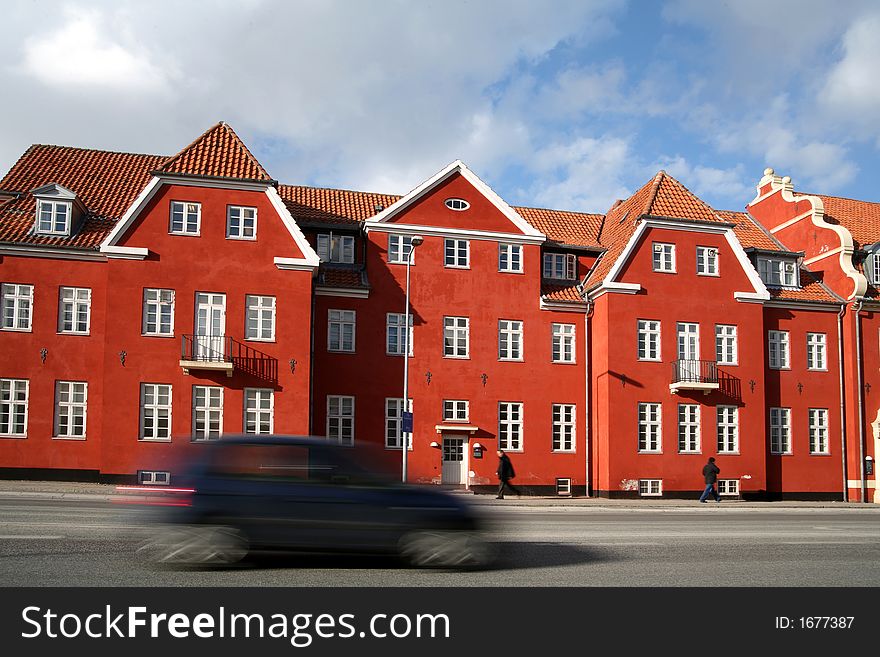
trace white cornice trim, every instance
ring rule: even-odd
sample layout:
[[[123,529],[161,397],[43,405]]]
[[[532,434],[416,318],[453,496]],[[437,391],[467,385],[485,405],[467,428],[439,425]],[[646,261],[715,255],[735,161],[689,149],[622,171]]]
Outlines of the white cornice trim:
[[[839,312],[842,303],[828,302],[821,302],[807,303],[796,301],[788,301],[779,299],[775,299],[764,303],[765,308],[776,308],[797,310],[806,311],[829,312]]]
[[[337,297],[354,298],[368,298],[370,293],[370,289],[356,288],[338,288],[323,286],[315,286],[315,296]]]
[[[133,223],[135,219],[155,195],[163,183],[158,177],[153,176],[148,184],[135,200],[101,244],[101,251],[104,252],[105,248],[116,246],[117,242]]]
[[[318,255],[308,242],[302,231],[296,223],[277,191],[274,187],[268,186],[265,192],[273,206],[287,228],[304,257],[303,260],[311,267],[315,269],[319,266],[320,260]],[[279,259],[276,257],[276,265]]]
[[[803,265],[809,265],[821,260],[833,256],[843,251],[843,247],[839,247],[834,249],[833,249],[812,258],[803,261]]]
[[[393,204],[378,214],[366,220],[367,225],[378,223],[386,223],[409,207],[416,201],[455,173],[459,173],[509,220],[520,230],[523,236],[547,239],[544,235],[530,224],[475,174],[460,160],[455,160]]]
[[[39,245],[0,245],[0,255],[11,256],[34,257],[73,260],[106,262],[106,258],[102,253],[95,251],[83,251],[60,247],[50,247]]]
[[[260,192],[270,187],[274,188],[270,182],[254,182],[226,179],[190,177],[179,175],[160,173],[155,175],[164,183],[182,186],[213,188],[232,189],[238,191],[253,191]]]
[[[542,235],[538,237],[527,236],[516,233],[509,233],[447,228],[410,224],[378,224],[366,223],[364,227],[366,233],[375,232],[398,234],[415,234],[442,237],[468,238],[473,240],[498,241],[512,243],[532,244],[539,245],[546,241],[546,237]]]
[[[763,304],[767,302],[767,298],[762,295],[758,293],[738,292],[734,292],[734,299],[740,302],[748,303],[752,303]]]
[[[587,302],[563,302],[547,301],[541,297],[540,304],[540,309],[549,311],[568,312],[582,314],[587,311]]]
[[[736,237],[733,229],[728,228],[725,232],[725,237],[753,288],[751,292],[735,292],[733,297],[739,301],[746,301],[763,302],[770,299],[770,293],[746,254],[742,246]]]
[[[762,179],[758,182],[756,197],[748,206],[754,205],[778,192],[784,202],[795,204],[801,201],[808,201],[812,207],[812,211],[799,216],[798,221],[808,215],[817,228],[833,230],[838,236],[841,246],[837,249],[839,265],[844,274],[853,281],[854,289],[847,299],[863,297],[867,291],[868,283],[866,277],[856,269],[853,263],[854,241],[849,231],[843,226],[826,222],[823,201],[817,196],[794,194],[793,185],[789,176],[781,177],[776,175],[772,169],[767,169]],[[765,194],[760,193],[761,188],[769,184],[771,191]]]
[[[280,270],[312,271],[313,272],[317,270],[317,265],[312,263],[307,259],[301,258],[275,257],[273,261],[276,267]]]
[[[642,288],[641,284],[629,283],[625,283],[607,282],[603,281],[601,285],[594,289],[589,294],[589,298],[593,300],[607,293],[628,294],[637,294]]]
[[[791,226],[812,215],[812,211],[807,211],[775,227],[769,231],[772,234],[776,234],[775,233]]]
[[[149,254],[149,249],[140,247],[132,247],[110,246],[101,246],[101,252],[109,259],[144,260]]]

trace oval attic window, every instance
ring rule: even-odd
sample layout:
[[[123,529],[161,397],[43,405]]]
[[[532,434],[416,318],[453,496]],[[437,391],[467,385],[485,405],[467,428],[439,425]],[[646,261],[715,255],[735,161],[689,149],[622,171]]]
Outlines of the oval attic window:
[[[457,198],[450,198],[445,201],[446,207],[452,210],[458,211],[462,211],[467,210],[470,206],[468,202],[463,199]]]

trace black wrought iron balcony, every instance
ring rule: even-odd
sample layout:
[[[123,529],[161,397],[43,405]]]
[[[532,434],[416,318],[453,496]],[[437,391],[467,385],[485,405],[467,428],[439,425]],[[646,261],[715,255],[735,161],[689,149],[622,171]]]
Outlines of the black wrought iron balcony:
[[[707,394],[720,388],[718,368],[716,361],[700,360],[682,360],[672,361],[672,381],[670,385],[670,391],[675,394],[681,390],[699,390]]]
[[[186,375],[193,369],[224,371],[230,378],[234,371],[239,370],[268,381],[277,381],[278,375],[277,359],[225,335],[197,335],[183,334],[182,339],[180,365]]]

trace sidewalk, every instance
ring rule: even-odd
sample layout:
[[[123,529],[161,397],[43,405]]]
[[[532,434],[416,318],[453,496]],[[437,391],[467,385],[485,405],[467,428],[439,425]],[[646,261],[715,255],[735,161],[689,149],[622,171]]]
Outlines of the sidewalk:
[[[796,508],[805,509],[813,508],[874,510],[880,513],[880,504],[834,501],[796,501],[748,502],[735,499],[725,499],[719,504],[712,501],[702,506],[697,500],[675,499],[628,499],[546,497],[532,496],[515,497],[509,496],[503,500],[497,500],[491,495],[466,495],[468,501],[481,506],[492,507],[577,508],[635,508],[642,509],[707,508],[747,508],[770,509]],[[0,498],[63,499],[101,500],[108,501],[119,495],[117,485],[79,482],[0,480]],[[156,486],[156,491],[161,491],[162,487]]]

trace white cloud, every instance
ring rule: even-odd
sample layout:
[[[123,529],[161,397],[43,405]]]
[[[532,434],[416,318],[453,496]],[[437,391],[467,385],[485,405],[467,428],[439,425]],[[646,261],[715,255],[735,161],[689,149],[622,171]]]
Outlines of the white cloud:
[[[880,87],[876,79],[880,58],[880,13],[854,22],[844,36],[842,44],[843,58],[833,66],[826,80],[819,99],[832,118],[841,121],[860,131],[860,137],[880,138]]]
[[[100,88],[114,91],[150,93],[167,88],[166,72],[152,63],[144,50],[133,44],[126,46],[113,41],[113,35],[101,13],[93,10],[69,9],[65,12],[67,20],[60,28],[28,38],[24,44],[21,71],[50,86],[73,88],[81,87]]]
[[[623,182],[623,176],[631,166],[630,146],[627,141],[619,138],[579,138],[572,142],[552,144],[537,151],[531,163],[532,171],[538,178],[526,195],[528,203],[542,207],[561,208],[578,211],[605,213],[615,200],[628,197],[631,192]]]
[[[727,203],[715,209],[739,209],[754,195],[750,178],[741,164],[725,169],[691,164],[685,157],[680,156],[660,158],[651,170],[663,169],[678,180],[696,195],[713,206],[721,201]]]

